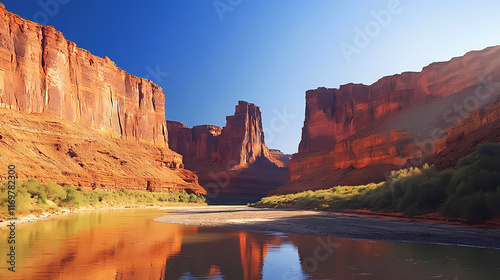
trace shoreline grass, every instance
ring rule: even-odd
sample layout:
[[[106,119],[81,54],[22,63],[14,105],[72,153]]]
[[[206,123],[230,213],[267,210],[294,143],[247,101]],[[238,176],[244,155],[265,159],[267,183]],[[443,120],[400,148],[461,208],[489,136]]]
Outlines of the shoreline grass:
[[[107,191],[100,190],[84,191],[80,188],[75,188],[71,186],[64,187],[52,182],[41,184],[35,179],[31,179],[26,182],[19,180],[16,183],[16,206],[15,213],[18,218],[30,215],[40,215],[44,213],[57,213],[63,211],[68,211],[89,208],[97,209],[101,208],[120,207],[155,206],[169,206],[181,204],[205,204],[205,197],[200,195],[190,194],[183,190],[182,192],[161,193],[145,191],[130,191],[123,188],[121,190]],[[5,219],[9,217],[8,212],[8,196],[7,181],[0,183],[0,219]]]

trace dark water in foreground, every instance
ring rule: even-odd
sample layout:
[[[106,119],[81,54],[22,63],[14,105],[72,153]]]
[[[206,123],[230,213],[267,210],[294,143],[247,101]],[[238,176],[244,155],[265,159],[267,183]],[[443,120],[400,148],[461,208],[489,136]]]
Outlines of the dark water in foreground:
[[[352,239],[295,234],[275,234],[249,231],[176,225],[154,222],[151,218],[163,215],[165,211],[149,209],[124,209],[95,211],[57,217],[47,221],[20,225],[16,233],[17,255],[16,273],[8,272],[6,263],[7,229],[0,230],[0,279],[278,279],[500,279],[500,250],[489,249]]]

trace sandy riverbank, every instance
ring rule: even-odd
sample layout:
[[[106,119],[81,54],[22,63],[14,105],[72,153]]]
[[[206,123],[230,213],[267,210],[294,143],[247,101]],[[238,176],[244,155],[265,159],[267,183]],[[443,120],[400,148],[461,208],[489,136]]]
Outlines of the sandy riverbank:
[[[434,223],[404,219],[398,219],[393,217],[389,219],[371,217],[360,214],[301,210],[291,210],[260,208],[252,208],[244,206],[209,206],[192,208],[176,207],[171,207],[166,210],[172,214],[155,218],[155,221],[176,224],[232,228],[250,230],[336,236],[352,238],[385,240],[468,246],[483,247],[500,249],[500,229],[478,228],[455,224]]]

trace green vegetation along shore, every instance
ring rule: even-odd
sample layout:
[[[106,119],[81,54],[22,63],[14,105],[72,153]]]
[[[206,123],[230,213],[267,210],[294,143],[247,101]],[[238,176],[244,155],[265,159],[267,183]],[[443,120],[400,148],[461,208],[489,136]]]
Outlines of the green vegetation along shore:
[[[266,197],[256,203],[249,205],[256,207],[290,207],[306,209],[334,210],[351,209],[364,209],[383,212],[400,212],[410,216],[438,213],[445,217],[459,218],[472,223],[479,223],[489,219],[500,217],[500,144],[494,143],[488,143],[480,146],[471,154],[459,160],[457,167],[439,172],[433,166],[425,165],[421,168],[412,168],[393,171],[385,182],[360,186],[338,186],[325,190],[309,191],[293,194]]]
[[[65,187],[52,183],[41,184],[35,179],[31,179],[26,182],[17,181],[15,205],[15,212],[17,217],[23,217],[31,214],[38,215],[45,213],[57,213],[63,210],[77,210],[83,208],[131,207],[138,206],[165,206],[188,203],[205,204],[205,197],[187,193],[183,190],[182,192],[164,193],[160,193],[145,191],[129,191],[125,189],[110,191],[97,190],[91,191],[83,191],[70,186]],[[0,184],[0,219],[8,218],[8,207],[9,203],[8,194],[8,185],[6,181]]]

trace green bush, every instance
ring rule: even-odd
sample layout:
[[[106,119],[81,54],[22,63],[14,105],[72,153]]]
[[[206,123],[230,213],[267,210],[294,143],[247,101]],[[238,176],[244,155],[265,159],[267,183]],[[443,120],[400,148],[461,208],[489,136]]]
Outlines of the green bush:
[[[33,178],[24,183],[21,184],[20,189],[24,189],[29,194],[31,198],[35,198],[39,203],[46,204],[47,202],[47,196],[45,192],[45,188],[41,185],[39,183],[36,179]]]
[[[488,192],[483,195],[484,201],[488,210],[488,217],[500,217],[500,190],[500,186],[496,188],[499,189],[495,192]]]
[[[18,192],[16,198],[16,213],[19,215],[29,214],[31,210],[35,209],[34,208],[32,204],[32,199],[30,194],[26,192]]]
[[[125,188],[121,188],[120,191],[122,194],[126,195],[130,195],[130,192]]]
[[[444,214],[451,217],[459,217],[471,222],[479,222],[483,221],[488,218],[490,218],[488,208],[481,193],[470,194],[472,195],[462,196],[450,196],[445,207]]]
[[[94,192],[90,192],[88,196],[88,200],[90,205],[94,206],[99,205],[99,196],[97,192],[93,191]]]
[[[41,187],[37,180],[35,178],[31,178],[33,179],[30,179],[26,182],[21,184],[21,189],[25,189],[31,196],[32,197],[37,196],[39,191]]]
[[[46,204],[47,202],[47,196],[44,190],[45,189],[40,189],[39,193],[38,191],[38,197],[37,195],[39,203]]]
[[[73,187],[70,186],[65,188],[67,196],[66,197],[63,201],[64,202],[66,206],[73,207],[80,207],[84,205],[85,200],[81,193],[73,188]]]
[[[194,194],[193,193],[189,195],[189,202],[194,203],[196,203],[198,201],[198,197]]]
[[[66,199],[67,195],[67,194],[63,187],[52,182],[48,183],[43,185],[43,186],[47,195],[47,198],[57,203]]]
[[[185,203],[189,202],[190,198],[186,191],[184,190],[182,190],[179,194],[179,201]]]

